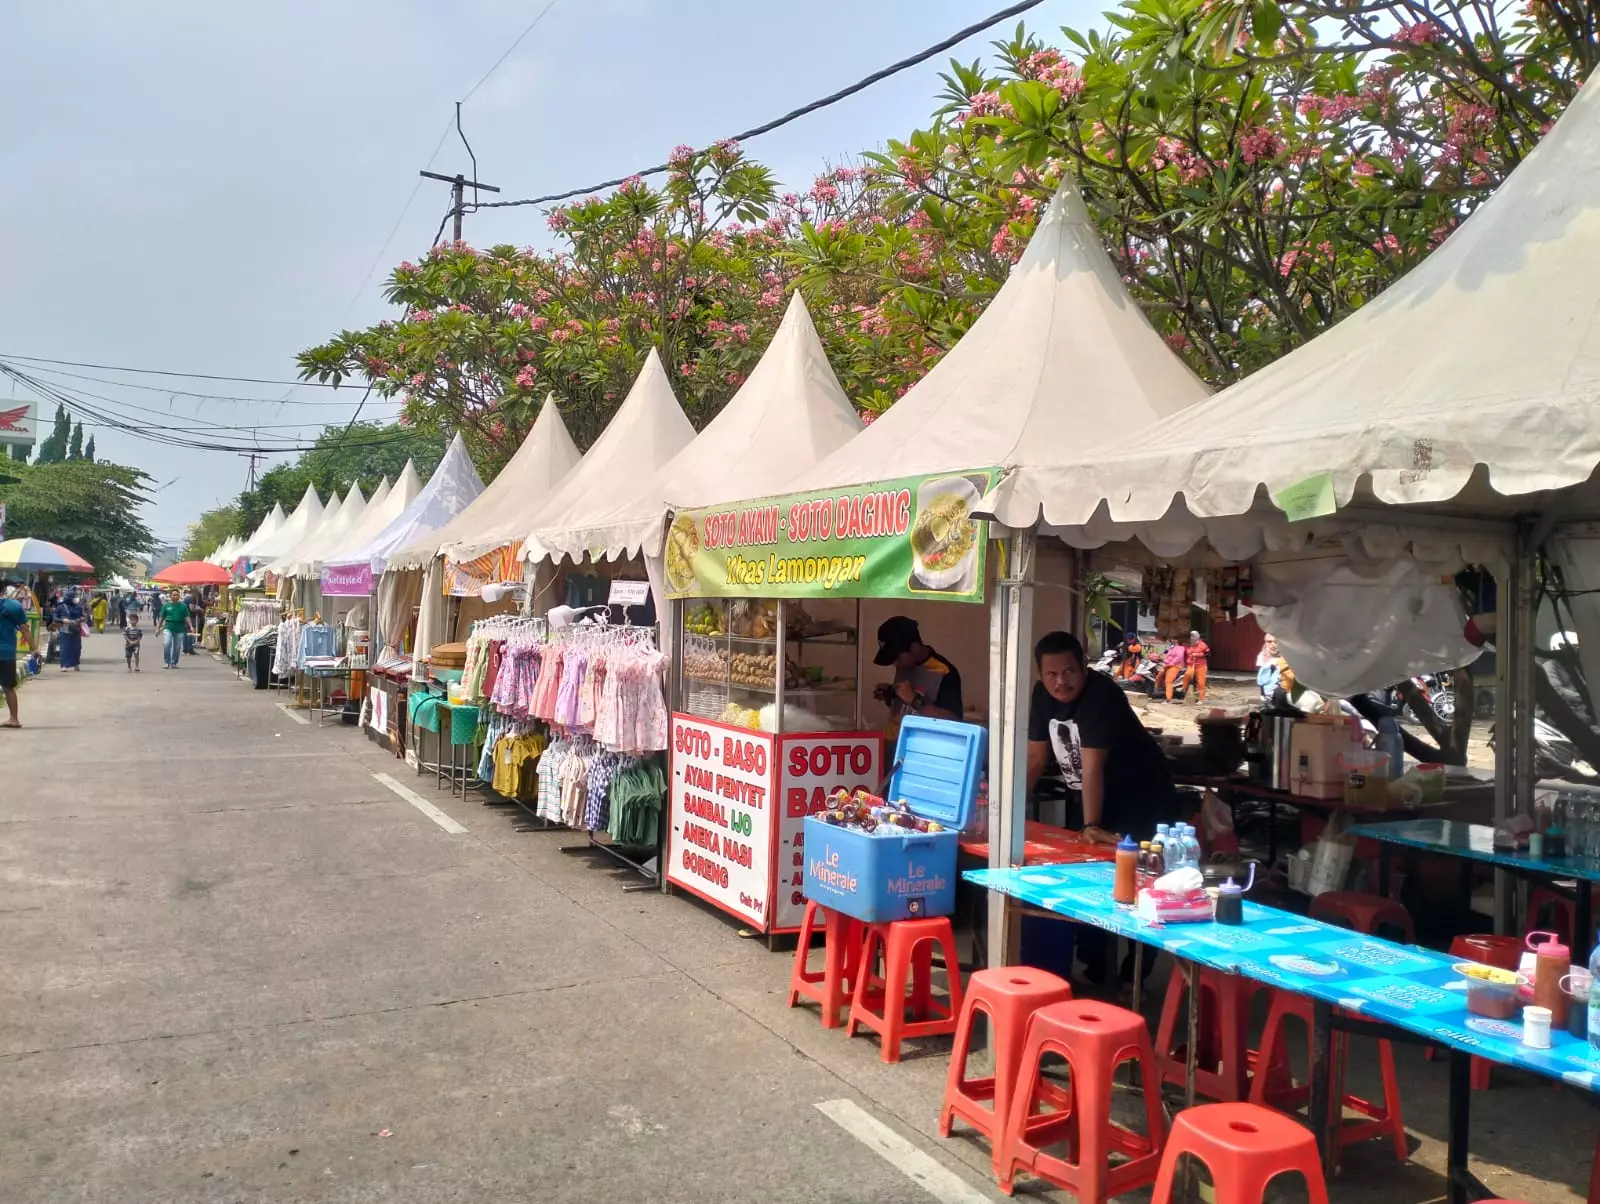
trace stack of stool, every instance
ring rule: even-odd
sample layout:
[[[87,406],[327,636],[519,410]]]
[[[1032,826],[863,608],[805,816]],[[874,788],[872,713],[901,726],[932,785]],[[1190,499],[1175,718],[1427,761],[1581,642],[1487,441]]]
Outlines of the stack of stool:
[[[1028,1026],[1034,1013],[1042,1008],[1072,1000],[1071,987],[1064,979],[1034,967],[997,967],[974,972],[967,985],[958,1022],[939,1123],[940,1135],[949,1138],[953,1120],[958,1117],[990,1141],[996,1176],[1000,1176],[999,1158],[1008,1112],[1022,1060]],[[966,1078],[974,1021],[979,1011],[988,1017],[992,1038],[993,1074],[985,1079]]]
[[[800,929],[786,1006],[793,1008],[802,996],[820,1004],[823,1028],[838,1028],[841,1023],[841,1014],[861,974],[861,963],[866,927],[863,922],[808,900]],[[820,972],[811,970],[808,963],[812,940],[820,921],[825,935],[824,966]]]
[[[1147,1026],[1140,1015],[1104,1002],[1074,1001],[1048,1005],[1033,1012],[995,1160],[1000,1189],[1011,1195],[1019,1168],[1073,1193],[1082,1204],[1099,1204],[1108,1198],[1146,1186],[1155,1180],[1167,1134],[1159,1090],[1145,1089],[1146,1132],[1142,1135],[1111,1120],[1114,1072],[1123,1061],[1137,1061],[1143,1082],[1154,1085],[1158,1072]],[[1048,1053],[1064,1057],[1071,1073],[1066,1090],[1041,1076],[1040,1061]],[[1069,1160],[1045,1152],[1046,1146],[1067,1141]],[[1111,1153],[1121,1153],[1125,1160],[1112,1167]]]
[[[882,1061],[890,1063],[898,1062],[902,1040],[955,1033],[962,1008],[961,975],[950,918],[946,916],[867,924],[846,1033],[851,1038],[863,1024],[880,1035]],[[948,999],[940,1003],[932,994],[932,953],[937,946],[942,954],[948,985]],[[885,967],[882,978],[875,973],[880,953]],[[908,1003],[914,1019],[905,1019]]]

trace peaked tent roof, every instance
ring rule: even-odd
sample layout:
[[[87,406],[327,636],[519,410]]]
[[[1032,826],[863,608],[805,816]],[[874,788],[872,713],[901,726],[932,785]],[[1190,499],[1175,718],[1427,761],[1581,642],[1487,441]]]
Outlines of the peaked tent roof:
[[[418,567],[442,553],[457,561],[469,560],[521,539],[527,534],[528,525],[552,492],[581,459],[552,394],[548,394],[533,427],[511,460],[468,507],[421,541],[399,551],[390,560],[391,567]]]
[[[786,485],[784,491],[860,484],[883,479],[993,466],[1026,465],[1057,448],[1083,449],[1118,438],[1118,432],[1152,424],[1205,398],[1208,388],[1165,344],[1126,292],[1074,186],[1063,182],[1011,275],[969,330],[925,376],[857,438]],[[1026,526],[1031,497],[1015,489],[1001,521]]]
[[[285,555],[282,561],[284,573],[299,576],[315,576],[328,550],[338,544],[359,521],[369,504],[362,494],[358,484],[352,484],[337,514],[330,518],[326,511],[323,523],[294,549]]]
[[[380,502],[376,493],[361,517],[352,529],[345,533],[322,558],[323,564],[351,564],[364,562],[363,552],[372,541],[411,504],[423,487],[412,461],[408,460],[402,472]]]
[[[277,560],[286,551],[293,547],[319,520],[323,512],[323,506],[313,486],[308,486],[295,510],[275,531],[253,548],[251,558],[263,564]]]
[[[257,528],[236,550],[235,557],[253,555],[256,547],[264,540],[275,532],[286,520],[286,516],[280,503],[275,503],[273,508]]]
[[[534,518],[525,537],[524,559],[537,560],[548,557],[558,562],[566,555],[576,561],[591,549],[584,539],[595,518],[606,513],[620,496],[630,496],[647,477],[695,439],[695,433],[672,390],[656,349],[652,347],[624,402],[576,468],[568,474]]]
[[[838,450],[863,430],[862,424],[832,369],[799,291],[795,292],[771,342],[745,383],[707,427],[645,482],[622,493],[612,507],[591,517],[589,527],[570,532],[568,542],[584,548],[602,548],[611,558],[639,551],[654,557],[661,553],[667,509],[707,506],[776,492],[799,470]]]
[[[343,511],[345,503],[335,488],[332,492],[327,503],[318,519],[308,527],[304,534],[275,558],[274,569],[279,575],[290,575],[294,573],[303,549],[312,544],[320,535],[338,522]]]
[[[1600,80],[1591,78],[1543,141],[1440,247],[1377,298],[1310,342],[1098,463],[1077,465],[1044,493],[1046,518],[1057,524],[1083,523],[1103,500],[1112,519],[1131,522],[1159,519],[1180,492],[1190,513],[1206,517],[1243,514],[1264,485],[1269,494],[1329,472],[1338,506],[1349,504],[1363,475],[1379,503],[1452,503],[1452,511],[1505,518],[1531,508],[1524,494],[1587,482],[1600,458],[1600,275]]]
[[[375,573],[385,571],[390,555],[397,550],[409,546],[456,515],[483,491],[484,487],[467,451],[463,438],[457,433],[430,480],[405,509],[352,559],[366,559]]]

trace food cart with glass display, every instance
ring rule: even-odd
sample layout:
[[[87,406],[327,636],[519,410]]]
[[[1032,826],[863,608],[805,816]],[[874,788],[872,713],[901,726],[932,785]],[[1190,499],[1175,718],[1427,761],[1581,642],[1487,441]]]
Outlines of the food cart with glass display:
[[[865,730],[861,601],[865,598],[983,602],[986,528],[968,514],[993,478],[988,471],[912,479],[678,513],[669,527],[664,550],[664,578],[675,613],[675,707],[672,717],[667,880],[769,934],[798,930],[803,915],[804,823],[836,788],[882,790],[887,774],[883,732]]]

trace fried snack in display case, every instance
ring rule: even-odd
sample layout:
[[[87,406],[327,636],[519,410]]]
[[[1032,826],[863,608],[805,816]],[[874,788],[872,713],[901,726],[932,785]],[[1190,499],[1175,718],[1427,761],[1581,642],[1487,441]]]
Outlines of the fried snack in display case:
[[[836,731],[854,728],[858,721],[857,640],[858,604],[846,600],[811,603],[812,610],[799,603],[745,599],[710,599],[683,603],[679,663],[682,706],[686,714],[738,727],[769,731]]]

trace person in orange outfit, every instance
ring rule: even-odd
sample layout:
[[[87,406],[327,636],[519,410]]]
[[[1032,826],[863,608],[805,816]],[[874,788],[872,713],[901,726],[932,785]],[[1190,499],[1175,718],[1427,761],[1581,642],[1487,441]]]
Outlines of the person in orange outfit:
[[[1130,632],[1125,636],[1120,650],[1121,658],[1116,674],[1121,679],[1130,680],[1135,677],[1143,652],[1142,643],[1136,632]]]
[[[1191,631],[1188,644],[1184,651],[1185,655],[1184,685],[1186,698],[1192,698],[1199,703],[1203,704],[1205,700],[1209,646],[1202,638],[1198,631]]]
[[[1181,643],[1174,641],[1165,650],[1158,679],[1158,685],[1165,690],[1165,700],[1170,704],[1173,700],[1174,687],[1184,679],[1186,655],[1185,646]]]

